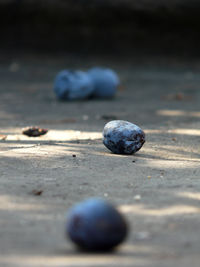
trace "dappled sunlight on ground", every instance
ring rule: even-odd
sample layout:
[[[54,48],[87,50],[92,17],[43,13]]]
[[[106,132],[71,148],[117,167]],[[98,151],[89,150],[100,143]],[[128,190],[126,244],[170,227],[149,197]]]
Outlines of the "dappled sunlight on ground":
[[[191,112],[192,111],[176,110],[168,110],[162,109],[164,110],[159,110],[155,113],[158,115],[163,116],[180,116],[191,117],[200,118],[200,112],[195,111]]]
[[[145,208],[145,206],[141,204],[137,204],[139,205],[123,205],[119,206],[119,210],[125,213],[129,213],[146,216],[146,215],[151,216],[158,216],[156,217],[167,216],[182,215],[187,214],[200,214],[200,208],[194,207],[196,206],[184,205],[175,205],[163,208],[157,209],[151,209]]]
[[[102,141],[102,132],[64,130],[51,130],[45,135],[38,137],[31,137],[21,134],[21,128],[14,128],[12,129],[6,128],[1,130],[2,133],[8,133],[6,140],[1,141],[2,146],[1,147],[0,154],[6,153],[7,157],[11,157],[15,151],[15,157],[20,157],[20,155],[29,156],[43,156],[46,158],[62,155],[69,156],[74,153],[81,156],[85,153],[96,156],[112,158],[118,158],[120,159],[133,157],[143,160],[137,163],[143,166],[150,166],[156,168],[173,168],[177,169],[188,168],[198,168],[200,161],[199,148],[196,146],[191,147],[184,143],[181,146],[178,139],[174,138],[174,134],[183,135],[200,135],[200,130],[175,129],[173,130],[163,129],[159,130],[149,129],[145,129],[147,140],[146,142],[139,152],[132,156],[128,155],[120,155],[111,153],[108,149],[103,146]],[[163,142],[157,143],[156,138],[158,134],[162,135]]]
[[[169,134],[186,135],[196,136],[200,136],[200,130],[196,129],[175,128],[176,129],[165,130],[167,129],[163,130],[165,129],[160,130],[156,129],[146,129],[144,130],[146,134],[164,134],[168,133]]]
[[[200,130],[196,129],[172,129],[174,130],[169,130],[168,133],[171,133],[181,135],[197,136],[200,136]]]
[[[116,260],[117,260],[117,264],[121,264],[121,266],[128,266],[132,267],[134,263],[135,264],[139,264],[139,266],[144,266],[145,260],[141,258],[137,258],[135,259],[131,257],[121,258],[116,257],[112,256],[83,256],[78,254],[74,256],[49,256],[51,255],[43,256],[34,256],[36,257],[30,256],[12,256],[8,255],[7,257],[5,256],[1,256],[0,259],[0,263],[3,264],[13,264],[14,266],[25,267],[33,266],[50,267],[55,267],[59,266],[60,267],[64,266],[68,267],[79,266],[83,266],[87,267],[92,266],[105,266],[105,267],[109,266],[113,266],[116,264]]]
[[[166,168],[171,169],[179,170],[184,169],[182,170],[186,169],[199,168],[199,165],[200,161],[198,162],[193,161],[195,162],[190,161],[182,162],[175,160],[152,160],[151,162],[149,161],[145,163],[141,163],[144,165],[148,166],[152,168],[156,168],[161,169],[159,168],[168,169]]]
[[[168,145],[160,144],[159,146],[154,144],[147,146],[144,145],[144,148],[138,153],[136,155],[137,158],[145,160],[145,162],[143,161],[140,163],[144,166],[150,166],[154,168],[173,168],[177,169],[186,168],[195,168],[199,167],[200,161],[200,156],[198,152],[198,147],[190,149],[187,148],[189,147],[180,147],[180,146],[173,143],[174,144]]]
[[[34,156],[32,157],[39,156],[43,156],[46,158],[57,156],[62,155],[60,154],[67,155],[71,155],[75,152],[77,156],[78,155],[84,150],[84,147],[80,149],[79,145],[75,144],[71,145],[65,144],[52,144],[50,147],[44,144],[19,144],[13,143],[8,146],[7,150],[0,151],[0,154],[4,154],[6,151],[6,156],[11,157],[12,157],[13,153],[13,152],[17,152],[15,156],[15,157],[19,157],[23,155],[29,155],[29,157]],[[56,150],[55,148],[56,145]]]
[[[7,140],[10,141],[23,141],[27,140],[32,141],[48,140],[53,141],[67,141],[86,140],[92,140],[101,139],[102,137],[102,133],[100,132],[79,131],[69,130],[49,130],[47,134],[39,137],[29,137],[19,133],[23,130],[17,128],[13,133],[14,134],[8,134],[7,136]],[[6,132],[6,129],[3,131]]]
[[[187,198],[188,199],[200,200],[200,193],[198,192],[181,192],[177,193],[178,196]]]
[[[13,197],[6,195],[0,195],[0,210],[9,211],[39,211],[44,209],[45,207],[41,205],[30,203],[25,203],[17,201],[16,202],[16,197],[17,196]]]
[[[17,255],[4,255],[0,256],[0,264],[12,264],[15,266],[26,267],[30,266],[53,267],[60,267],[64,266],[68,267],[75,266],[83,266],[87,267],[92,266],[115,266],[116,262],[122,266],[146,266],[147,262],[147,256],[152,256],[156,257],[159,253],[159,249],[155,250],[154,246],[146,246],[141,244],[139,245],[122,245],[119,250],[117,250],[112,253],[94,253],[78,252],[77,250],[69,251],[64,252],[52,255],[25,255],[21,256]]]

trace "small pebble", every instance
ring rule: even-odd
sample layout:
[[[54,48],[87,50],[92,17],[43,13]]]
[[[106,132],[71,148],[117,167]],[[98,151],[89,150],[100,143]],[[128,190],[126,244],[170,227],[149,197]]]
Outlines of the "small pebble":
[[[141,196],[139,195],[135,195],[134,198],[136,200],[141,200]]]

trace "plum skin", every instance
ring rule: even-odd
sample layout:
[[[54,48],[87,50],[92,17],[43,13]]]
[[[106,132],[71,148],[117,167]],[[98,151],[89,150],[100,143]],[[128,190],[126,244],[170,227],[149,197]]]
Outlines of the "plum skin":
[[[92,95],[93,96],[99,98],[111,98],[116,94],[117,88],[120,83],[119,79],[117,75],[113,70],[106,68],[94,67],[87,72],[94,85],[94,91]]]
[[[134,124],[127,121],[117,120],[113,120],[115,121],[111,121],[105,125],[103,132],[103,144],[110,150],[114,153],[117,154],[132,154],[137,152],[142,147],[145,142],[145,134],[143,130],[141,128]]]
[[[76,71],[64,70],[60,72],[59,72],[56,77],[54,83],[54,91],[58,99],[63,100],[72,100],[89,98],[92,93],[94,90],[94,86],[91,80],[85,72],[81,71]]]
[[[79,203],[72,208],[69,213],[68,216],[66,228],[66,232],[70,239],[81,249],[89,251],[104,251],[111,250],[122,242],[123,242],[127,234],[128,228],[127,223],[124,218],[115,207],[101,199],[95,198],[91,198]]]

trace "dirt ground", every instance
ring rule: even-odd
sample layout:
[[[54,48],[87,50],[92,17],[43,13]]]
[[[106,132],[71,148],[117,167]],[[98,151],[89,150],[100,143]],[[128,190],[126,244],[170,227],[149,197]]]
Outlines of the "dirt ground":
[[[200,267],[200,236],[199,232],[200,218],[200,104],[200,60],[182,60],[174,58],[150,57],[121,58],[117,57],[60,54],[54,55],[22,55],[14,53],[5,53],[0,55],[0,125],[0,208],[0,266],[37,267],[73,267],[123,266],[138,267]],[[118,205],[129,221],[130,231],[128,238],[115,252],[106,254],[92,254],[79,252],[65,237],[65,225],[67,210],[75,203],[91,196],[102,197]],[[52,89],[54,77],[59,70],[66,68],[86,69],[98,65],[114,68],[121,78],[122,86],[114,100],[94,100],[75,102],[57,102]],[[130,121],[140,126],[146,132],[146,143],[140,151],[132,156],[113,155],[102,144],[101,137],[104,124],[113,119],[121,119]],[[43,137],[31,138],[22,135],[22,127],[36,125],[50,129]]]

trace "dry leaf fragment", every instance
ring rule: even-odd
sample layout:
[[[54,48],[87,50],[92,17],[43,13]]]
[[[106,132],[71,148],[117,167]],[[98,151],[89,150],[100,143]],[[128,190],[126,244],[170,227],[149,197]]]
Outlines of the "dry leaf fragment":
[[[31,126],[31,127],[24,128],[22,131],[23,134],[28,136],[31,137],[37,137],[45,134],[49,131],[46,129],[40,128],[35,126]]]
[[[6,140],[7,136],[5,135],[0,134],[0,140]]]

